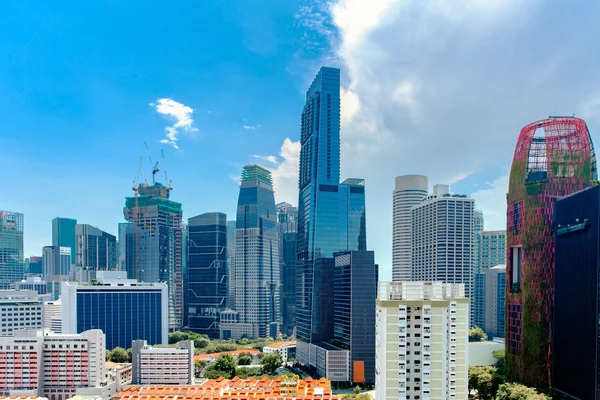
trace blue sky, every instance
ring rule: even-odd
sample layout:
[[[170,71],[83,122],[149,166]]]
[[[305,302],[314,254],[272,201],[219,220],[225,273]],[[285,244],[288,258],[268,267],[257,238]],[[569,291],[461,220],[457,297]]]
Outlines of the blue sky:
[[[432,183],[451,183],[454,192],[472,194],[486,215],[487,228],[503,228],[507,175],[518,130],[529,122],[552,115],[584,116],[596,141],[600,126],[600,53],[597,46],[599,5],[595,2],[487,1],[336,0],[331,2],[298,0],[146,1],[67,1],[41,2],[8,0],[0,16],[0,97],[3,188],[0,192],[0,208],[25,213],[25,254],[38,256],[51,239],[51,219],[56,216],[72,217],[115,234],[126,195],[130,195],[140,156],[144,156],[144,170],[150,175],[144,145],[147,141],[155,160],[164,148],[173,189],[172,198],[183,203],[186,218],[208,211],[222,211],[233,217],[238,191],[235,180],[244,164],[256,161],[274,170],[276,199],[296,203],[298,132],[304,92],[321,64],[342,67],[342,177],[364,177],[367,181],[368,245],[375,250],[384,280],[391,276],[391,204],[394,175],[421,173],[430,175]],[[177,149],[165,142],[165,129],[178,123]],[[174,116],[156,109],[162,99],[170,99]]]

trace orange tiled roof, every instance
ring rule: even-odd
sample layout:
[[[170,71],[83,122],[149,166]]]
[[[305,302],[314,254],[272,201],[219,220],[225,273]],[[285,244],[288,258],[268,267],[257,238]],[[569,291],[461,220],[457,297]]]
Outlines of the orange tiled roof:
[[[273,348],[280,348],[285,345],[295,345],[296,343],[296,341],[284,341],[280,342],[275,342],[270,344],[264,347]]]

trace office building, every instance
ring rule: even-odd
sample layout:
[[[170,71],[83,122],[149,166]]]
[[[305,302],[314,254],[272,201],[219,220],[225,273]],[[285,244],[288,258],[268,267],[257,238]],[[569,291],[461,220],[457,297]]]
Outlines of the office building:
[[[486,273],[475,273],[473,277],[473,294],[471,303],[470,326],[473,327],[479,327],[484,329],[485,321],[485,281]]]
[[[0,290],[0,307],[1,319],[0,336],[12,336],[15,332],[26,329],[36,329],[42,327],[42,306],[41,302],[38,298],[38,294],[34,291],[28,290]]]
[[[506,282],[506,265],[497,265],[497,266],[487,269],[485,273],[485,290],[484,294],[485,298],[484,305],[484,323],[483,328],[490,339],[496,337],[504,338],[504,332],[505,304]]]
[[[465,285],[465,293],[468,298],[472,297],[473,280],[474,200],[464,195],[450,195],[448,185],[435,185],[433,194],[429,196],[420,204],[412,208],[412,219],[413,223],[412,238],[413,247],[412,254],[412,281],[440,281],[448,283],[461,283]]]
[[[237,323],[221,323],[222,336],[238,339],[245,335],[250,338],[267,337],[275,337],[279,331],[280,317],[280,298],[279,241],[277,229],[277,215],[270,171],[257,165],[246,165],[243,170],[238,201],[235,239],[236,243],[235,266],[235,310],[238,314]]]
[[[507,198],[507,255],[506,338],[506,370],[508,378],[544,390],[550,386],[552,351],[551,323],[554,304],[554,228],[552,222],[555,198],[569,195],[592,185],[597,178],[596,158],[586,122],[578,118],[566,117],[551,117],[545,120],[532,123],[522,129],[518,139],[511,168]]]
[[[49,297],[49,301],[55,301],[59,299],[61,295],[61,287],[62,283],[71,280],[69,275],[48,275],[44,277],[47,288],[46,293]]]
[[[262,351],[264,354],[279,353],[284,364],[288,362],[288,360],[295,360],[296,356],[296,341],[286,341],[284,342],[275,342],[267,345],[263,347]]]
[[[227,307],[228,278],[227,269],[227,236],[226,215],[222,213],[205,213],[189,219],[188,224],[188,253],[187,284],[185,314],[187,323],[186,330],[207,335],[213,339],[218,339],[220,335],[220,327],[219,322],[220,312]]]
[[[26,290],[35,291],[39,295],[43,295],[47,294],[48,287],[46,282],[41,279],[43,278],[36,276],[29,276],[23,280],[18,282],[14,282],[11,286],[12,289],[17,290]]]
[[[65,400],[77,395],[90,395],[101,398],[108,398],[104,370],[105,347],[102,330],[91,330],[74,335],[57,334],[40,329],[20,331],[14,336],[0,338],[0,393],[6,395],[17,395],[42,396],[52,400]]]
[[[297,224],[298,212],[297,208],[288,203],[283,202],[276,205],[279,234],[280,275],[282,324],[281,328],[281,332],[291,337],[294,333],[295,329],[296,297],[296,254]]]
[[[24,218],[22,213],[13,212],[0,210],[0,289],[10,289],[11,283],[24,279],[24,246],[23,242],[24,222]]]
[[[340,185],[340,69],[322,67],[307,92],[301,120],[301,140],[297,234],[296,309],[297,357],[299,362],[312,369],[317,369],[317,359],[339,349],[330,350],[324,342],[333,338],[333,324],[334,304],[330,301],[334,296],[333,278],[334,266],[334,253],[351,250],[366,250],[365,186],[363,179],[347,179]],[[347,357],[340,353],[330,359]],[[327,374],[328,379],[337,380],[341,373],[334,378]]]
[[[32,256],[27,260],[29,260],[28,267],[26,272],[31,275],[37,275],[41,276],[43,273],[43,261],[42,257],[38,256]]]
[[[234,220],[232,221],[227,221],[228,264],[228,308],[235,308],[235,245],[235,241],[236,221]]]
[[[180,341],[174,346],[149,346],[145,340],[134,340],[132,344],[132,384],[137,385],[194,385],[194,341]]]
[[[43,321],[42,326],[44,329],[48,329],[56,333],[62,333],[62,303],[61,299],[53,301],[44,301],[42,307],[42,319]]]
[[[468,400],[468,328],[469,301],[464,295],[464,284],[451,284],[439,282],[380,282],[377,300],[376,323],[376,400],[407,399]]]
[[[48,246],[43,247],[43,263],[44,277],[51,276],[64,276],[69,277],[71,273],[71,247]]]
[[[132,341],[142,338],[151,344],[168,344],[168,287],[163,283],[139,283],[134,280],[126,279],[123,273],[98,271],[97,275],[98,285],[83,284],[75,282],[62,282],[62,329],[64,333],[75,334],[91,329],[100,329],[106,333],[106,348],[111,350],[118,346],[124,348],[129,348]]]
[[[169,199],[171,188],[154,181],[152,185],[146,184],[134,185],[134,197],[127,197],[124,209],[124,216],[127,221],[132,223],[126,226],[126,254],[125,261],[128,279],[134,279],[140,282],[165,282],[169,289],[169,326],[171,330],[180,329],[183,325],[184,288],[183,283],[183,250],[182,209],[181,204]]]
[[[96,278],[96,271],[115,271],[117,268],[117,248],[116,237],[93,226],[86,224],[76,224],[76,260],[77,280],[81,282],[89,282]]]
[[[598,313],[600,302],[599,295],[600,251],[599,247],[600,229],[600,186],[594,186],[556,201],[554,210],[555,244],[555,301],[553,319],[552,387],[566,398],[573,399],[600,399],[600,385],[598,365],[600,358],[600,345],[598,341],[600,318]]]
[[[393,228],[392,281],[410,281],[412,277],[412,208],[420,204],[428,196],[428,177],[420,175],[404,175],[395,178],[395,188],[393,192]]]
[[[57,217],[52,220],[52,246],[63,247],[68,247],[70,250],[70,255],[71,257],[70,262],[71,266],[76,264],[76,229],[77,221],[74,219]]]
[[[117,255],[117,269],[120,271],[127,271],[126,262],[126,247],[127,241],[126,239],[127,235],[127,226],[132,223],[124,222],[118,223]]]
[[[349,358],[349,381],[356,383],[375,383],[375,303],[377,295],[378,267],[374,261],[374,251],[350,251],[335,254],[334,289],[334,336],[331,343],[342,349],[350,351]]]

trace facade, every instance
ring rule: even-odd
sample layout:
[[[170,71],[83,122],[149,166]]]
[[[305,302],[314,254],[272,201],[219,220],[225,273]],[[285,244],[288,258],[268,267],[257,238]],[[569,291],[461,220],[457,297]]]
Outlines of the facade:
[[[12,283],[22,280],[24,276],[24,246],[23,242],[24,222],[24,217],[22,213],[13,212],[0,210],[0,289],[10,289]]]
[[[236,221],[234,220],[232,221],[227,221],[227,232],[228,254],[228,308],[235,308],[235,243]]]
[[[552,222],[555,198],[566,196],[590,186],[597,177],[596,157],[590,135],[585,122],[579,118],[565,117],[552,117],[527,125],[522,129],[518,139],[511,168],[507,198],[507,232],[506,339],[506,369],[508,378],[545,390],[550,386],[552,350],[551,326],[554,303],[554,236]]]
[[[31,275],[42,275],[43,273],[43,264],[42,257],[38,256],[31,256],[29,259],[28,269],[27,272]]]
[[[295,360],[296,356],[296,341],[288,341],[284,342],[278,342],[272,343],[266,346],[264,346],[262,351],[264,354],[279,353],[281,357],[284,364],[291,360]]]
[[[464,285],[435,282],[380,282],[377,300],[376,335],[376,400],[400,399],[468,400],[468,357],[469,301],[464,295]]]
[[[52,220],[52,246],[67,247],[70,249],[70,265],[76,265],[76,229],[77,221],[74,219],[57,217]]]
[[[36,396],[43,396],[51,400],[64,400],[79,394],[90,393],[88,388],[97,388],[96,393],[102,393],[101,386],[105,384],[104,365],[105,349],[102,330],[91,330],[75,335],[61,335],[42,330],[25,330],[12,337],[0,338],[0,393],[6,395],[12,394]]]
[[[220,337],[219,313],[227,307],[228,276],[227,267],[227,236],[226,215],[222,213],[205,213],[188,220],[188,252],[185,320],[187,321],[186,330],[208,335],[212,340]]]
[[[132,343],[132,384],[145,385],[194,385],[194,341],[180,341],[174,347],[168,346],[163,347],[159,346],[155,347],[149,346],[145,340],[134,340]]]
[[[120,222],[118,225],[117,255],[117,263],[119,271],[127,271],[126,260],[127,228],[128,230],[127,226],[132,223],[126,222]]]
[[[489,338],[497,337],[504,338],[505,301],[506,283],[506,265],[498,265],[485,271],[485,297],[484,308],[485,322],[482,328],[487,334]]]
[[[486,285],[485,281],[486,277],[486,273],[475,273],[473,278],[473,296],[471,304],[471,312],[470,327],[479,327],[484,330],[485,320],[485,305],[486,299],[485,295]]]
[[[412,221],[413,225],[412,236],[413,249],[412,254],[412,281],[442,281],[448,283],[461,283],[465,285],[465,294],[467,298],[472,299],[473,283],[473,265],[474,257],[473,253],[474,231],[474,200],[463,195],[450,195],[448,185],[435,185],[433,195],[429,196],[420,204],[412,208]]]
[[[132,341],[142,338],[152,344],[168,344],[168,289],[164,283],[139,283],[134,280],[124,279],[123,273],[115,272],[97,272],[98,285],[90,285],[73,282],[62,282],[62,329],[64,333],[75,334],[94,328],[106,332],[106,348],[111,350],[118,346],[124,348],[129,348]]]
[[[307,92],[301,120],[301,139],[297,239],[296,292],[296,318],[297,360],[310,368],[317,368],[319,354],[330,354],[329,346],[316,350],[326,340],[333,339],[333,293],[334,253],[351,250],[366,250],[365,186],[363,179],[347,179],[340,185],[340,69],[322,67]]]
[[[21,330],[42,328],[42,305],[35,291],[25,290],[0,290],[0,311],[1,319],[0,336],[12,336],[16,332]]]
[[[474,292],[471,304],[472,305],[471,316],[471,325],[481,327],[483,330],[486,324],[485,303],[485,275],[487,270],[498,265],[504,265],[506,262],[506,231],[480,231],[475,228],[475,248],[476,256],[474,266]],[[497,336],[504,337],[503,333]],[[475,218],[476,223],[479,218]]]
[[[30,290],[35,291],[39,295],[43,295],[47,293],[47,282],[43,281],[41,277],[35,276],[27,276],[26,279],[18,282],[14,282],[11,286],[14,290]]]
[[[71,272],[71,247],[51,246],[45,246],[43,249],[43,263],[44,277],[49,276],[70,276]]]
[[[393,258],[392,281],[410,281],[412,278],[412,212],[412,207],[419,205],[428,195],[428,177],[420,175],[404,175],[395,178],[395,188],[393,192]]]
[[[42,317],[43,321],[42,326],[45,329],[49,329],[56,333],[62,333],[62,303],[61,299],[53,301],[44,301],[42,308]],[[53,330],[57,328],[57,321],[60,321],[60,330]]]
[[[280,318],[280,281],[279,258],[279,241],[277,227],[277,215],[270,171],[257,165],[248,165],[243,168],[237,211],[235,239],[236,243],[235,264],[235,310],[238,314],[238,321],[233,325],[229,322],[221,322],[222,337],[240,338],[240,332],[251,338],[276,336],[279,330]]]
[[[349,375],[349,381],[356,383],[375,383],[375,303],[377,295],[378,267],[374,261],[374,251],[349,251],[335,254],[334,287],[334,335],[331,343],[337,345],[340,349],[349,350],[350,354]]]
[[[84,282],[89,282],[96,277],[96,271],[115,271],[117,268],[117,244],[115,236],[87,224],[76,224],[76,258],[77,280]]]
[[[279,231],[280,276],[282,325],[281,328],[282,333],[291,336],[295,333],[296,296],[296,249],[298,209],[290,204],[284,202],[276,205]]]
[[[135,197],[127,197],[124,209],[124,217],[129,223],[126,228],[126,258],[125,262],[128,279],[134,279],[140,282],[165,282],[169,289],[169,329],[180,329],[183,325],[184,290],[183,281],[183,260],[182,205],[169,199],[171,188],[157,182],[152,185],[140,184],[134,188]]]

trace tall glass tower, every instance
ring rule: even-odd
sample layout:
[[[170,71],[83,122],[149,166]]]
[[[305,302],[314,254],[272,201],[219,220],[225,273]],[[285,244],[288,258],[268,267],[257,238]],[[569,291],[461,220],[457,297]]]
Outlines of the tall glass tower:
[[[297,229],[297,216],[298,212],[297,208],[286,202],[277,204],[277,212],[279,232],[280,273],[281,279],[281,305],[282,321],[281,332],[290,336],[294,334],[296,301],[296,251]]]
[[[76,230],[77,220],[68,218],[55,217],[52,221],[52,246],[67,247],[71,248],[71,264],[76,265]]]
[[[0,289],[10,289],[12,283],[22,280],[24,276],[24,244],[23,240],[24,224],[24,217],[22,213],[12,212],[0,210]]]

